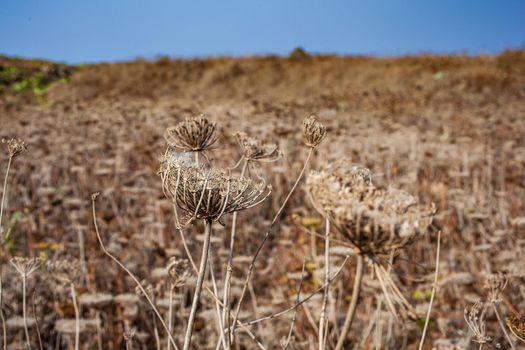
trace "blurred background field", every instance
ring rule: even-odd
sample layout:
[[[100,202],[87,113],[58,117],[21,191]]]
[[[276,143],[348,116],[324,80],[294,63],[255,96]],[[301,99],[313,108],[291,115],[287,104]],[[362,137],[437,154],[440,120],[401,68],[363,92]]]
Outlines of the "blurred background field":
[[[275,189],[268,202],[238,216],[242,224],[238,244],[239,266],[234,271],[234,284],[238,289],[244,277],[242,257],[252,255],[270,220],[299,171],[305,155],[301,139],[301,119],[313,113],[327,126],[327,139],[317,150],[309,169],[318,169],[324,164],[344,156],[373,170],[378,176],[375,181],[407,190],[425,203],[435,202],[438,209],[434,225],[443,231],[440,282],[430,326],[428,348],[473,347],[462,310],[484,296],[483,286],[487,272],[506,271],[510,279],[501,304],[506,317],[523,311],[525,295],[524,279],[525,185],[525,52],[511,50],[495,56],[411,56],[392,58],[313,56],[298,48],[287,57],[219,58],[187,60],[161,59],[75,66],[3,57],[0,61],[1,138],[19,137],[25,140],[29,150],[15,160],[9,183],[4,223],[11,234],[6,246],[8,255],[47,256],[66,253],[83,259],[85,272],[78,295],[97,293],[121,294],[133,292],[133,284],[102,254],[96,242],[91,215],[90,194],[99,190],[99,225],[108,245],[135,273],[156,285],[155,269],[163,268],[170,256],[183,254],[168,200],[164,198],[157,170],[165,146],[164,129],[188,117],[204,113],[219,124],[219,147],[209,154],[215,165],[232,166],[241,155],[233,133],[240,131],[276,142],[284,152],[284,158],[259,169]],[[312,291],[322,283],[322,238],[313,244],[307,229],[322,232],[321,217],[312,208],[301,184],[286,210],[274,237],[266,248],[253,281],[254,290],[242,319],[278,311],[292,304],[303,257],[309,262],[304,292]],[[353,346],[396,348],[415,348],[422,330],[418,322],[394,323],[386,309],[377,311],[373,298],[365,297],[360,305],[351,336]],[[430,234],[403,253],[394,268],[402,288],[412,303],[424,309],[428,302],[434,266],[435,235]],[[144,304],[135,315],[113,299],[102,311],[83,307],[84,319],[101,318],[103,349],[123,347],[121,319],[128,317],[142,334],[136,344],[151,349],[152,323]],[[35,292],[41,332],[47,334],[46,347],[57,342],[56,320],[72,318],[71,302],[58,290],[46,288],[46,276],[36,277],[29,286]],[[253,329],[269,348],[275,348],[287,332],[291,314]],[[196,344],[203,348],[215,347],[214,324],[206,321],[206,314],[214,305],[207,300],[196,325]],[[4,268],[5,312],[8,319],[20,314],[20,297],[16,295],[14,271]],[[313,331],[304,310],[300,310],[295,330],[299,348],[309,348]],[[227,252],[229,223],[215,226],[220,257]],[[343,295],[351,293],[353,263],[333,287]],[[498,343],[506,343],[492,315],[488,322],[488,332]],[[81,333],[87,349],[96,345],[96,330],[87,329]],[[9,340],[23,342],[23,331],[13,328]],[[322,300],[314,298],[307,306],[314,315]],[[190,235],[190,245],[197,257],[200,242]],[[370,324],[384,331],[363,337]],[[370,280],[364,291],[375,293],[377,286]],[[184,318],[186,309],[183,292],[179,317]],[[253,346],[246,336],[242,346]],[[343,317],[333,308],[331,317]],[[63,347],[69,334],[61,335]],[[7,164],[6,151],[1,162]],[[334,252],[334,263],[340,260]]]

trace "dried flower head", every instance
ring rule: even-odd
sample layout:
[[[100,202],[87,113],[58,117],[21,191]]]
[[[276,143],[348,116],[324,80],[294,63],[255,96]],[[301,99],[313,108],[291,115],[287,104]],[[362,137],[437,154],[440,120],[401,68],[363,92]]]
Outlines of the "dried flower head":
[[[305,145],[309,147],[314,148],[318,146],[322,142],[326,135],[326,127],[317,120],[317,117],[312,115],[307,118],[303,121],[303,137]]]
[[[15,257],[10,260],[10,263],[20,275],[23,278],[27,278],[32,274],[40,267],[42,263],[42,259],[38,258]]]
[[[172,257],[168,262],[166,269],[168,271],[168,275],[170,279],[171,284],[173,288],[177,288],[185,285],[192,275],[192,272],[187,259],[179,259]]]
[[[191,151],[195,152],[207,150],[212,148],[213,144],[217,141],[218,137],[215,133],[216,129],[216,124],[208,120],[204,115],[200,115],[199,117],[187,119],[173,127],[167,128],[165,136],[166,140],[169,145],[170,146],[183,151]]]
[[[484,344],[491,341],[491,337],[487,336],[485,332],[486,325],[485,320],[485,308],[482,302],[479,301],[470,307],[470,310],[467,306],[464,310],[464,318],[468,326],[474,335],[474,339],[477,343]]]
[[[80,260],[72,258],[67,258],[63,259],[57,259],[47,262],[47,269],[56,280],[61,283],[68,284],[77,282],[80,277],[82,273],[82,265]]]
[[[15,139],[13,138],[8,140],[2,139],[2,143],[6,143],[9,156],[11,157],[15,157],[17,156],[26,150],[27,150],[27,147],[24,141],[20,139]]]
[[[502,301],[500,297],[502,292],[505,288],[508,282],[508,279],[505,273],[501,272],[496,273],[498,274],[491,274],[485,282],[484,289],[488,291],[488,301],[496,304]]]
[[[509,329],[518,339],[524,343],[525,343],[525,316],[515,315],[513,315],[507,319],[507,325]]]
[[[264,182],[258,183],[246,178],[232,177],[227,176],[225,172],[218,169],[208,168],[200,164],[193,163],[190,159],[184,156],[180,157],[172,152],[168,152],[161,162],[160,173],[165,194],[192,219],[203,219],[213,221],[219,220],[223,214],[243,210],[257,205],[269,195],[271,189]]]
[[[394,249],[405,247],[415,241],[418,237],[426,232],[432,221],[434,210],[433,205],[425,207],[419,204],[416,198],[403,191],[395,189],[380,189],[373,185],[371,171],[365,168],[351,164],[348,159],[343,158],[318,172],[312,172],[307,179],[307,188],[317,210],[328,217],[345,237],[364,254],[372,255],[385,254]]]
[[[126,342],[128,342],[132,341],[135,336],[136,332],[136,329],[134,328],[126,327],[124,333],[123,332],[123,337]]]
[[[257,139],[249,136],[243,132],[239,132],[235,134],[239,143],[239,144],[243,150],[244,158],[249,161],[264,162],[274,162],[282,157],[282,153],[276,144],[264,143]]]

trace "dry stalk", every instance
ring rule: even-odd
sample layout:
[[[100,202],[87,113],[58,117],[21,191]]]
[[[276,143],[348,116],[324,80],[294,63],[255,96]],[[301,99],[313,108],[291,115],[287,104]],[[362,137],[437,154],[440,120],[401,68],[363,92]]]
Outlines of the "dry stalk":
[[[342,350],[347,335],[351,327],[355,314],[360,293],[361,284],[363,275],[364,265],[364,258],[362,254],[358,254],[357,257],[356,276],[355,274],[354,283],[350,304],[346,314],[344,323],[339,337],[336,345],[335,350]]]
[[[440,251],[441,231],[439,231],[437,237],[436,260],[436,264],[433,285],[431,297],[429,303],[428,309],[425,321],[424,327],[419,346],[419,350],[422,350],[424,345],[427,330],[430,318],[431,311],[433,304],[434,299],[437,286],[439,271]]]
[[[230,317],[230,293],[232,270],[232,263],[234,252],[235,238],[236,234],[237,212],[234,212],[232,216],[232,224],[230,236],[230,248],[227,261],[226,272],[223,294],[223,305],[225,306],[223,310],[223,324],[228,323],[227,327],[231,330]],[[246,159],[242,168],[240,176],[241,179],[244,178],[245,173],[248,166],[248,160]],[[230,333],[228,333],[226,341],[226,349],[230,349],[231,345],[232,338]]]
[[[3,275],[2,277],[3,273],[2,263],[0,261],[0,316],[2,323],[2,329],[3,341],[2,339],[3,346],[3,350],[7,350],[7,333],[5,319],[3,311]]]
[[[277,318],[286,314],[289,312],[293,311],[305,303],[309,300],[314,296],[320,292],[327,286],[324,284],[307,296],[296,303],[292,306],[286,309],[279,312],[250,321],[242,323],[245,326],[249,326],[268,320]],[[328,284],[332,283],[339,275],[349,258],[348,255],[341,265],[330,279]]]
[[[77,302],[76,291],[73,281],[70,284],[70,290],[74,308],[75,314],[75,350],[79,350],[80,348],[80,343],[79,339],[80,335],[80,315],[78,306]]]
[[[225,332],[224,325],[221,312],[221,308],[220,304],[219,299],[216,299],[215,302],[216,309],[216,313],[219,331],[219,341],[223,344],[224,348],[227,348],[225,337]],[[213,257],[213,253],[212,244],[210,241],[209,248],[209,255],[210,275],[212,283],[213,290],[215,295],[218,295],[218,290],[215,275]]]
[[[39,344],[39,349],[42,350],[43,350],[43,348],[40,330],[39,327],[38,319],[37,319],[35,303],[35,298],[36,294],[34,293],[33,292],[32,299],[32,308],[33,316],[35,320],[35,326],[37,334],[37,336]]]
[[[178,350],[178,347],[173,336],[170,331],[163,318],[146,291],[140,282],[132,272],[123,264],[107,250],[101,238],[100,233],[98,227],[96,216],[96,204],[95,206],[96,198],[100,194],[96,193],[92,195],[92,215],[95,229],[98,241],[104,253],[132,278],[138,289],[144,296],[152,309],[161,323],[168,336],[170,341],[175,349]]]
[[[325,220],[325,267],[324,282],[326,286],[323,292],[323,301],[321,309],[320,319],[319,324],[319,350],[323,350],[325,347],[325,341],[324,337],[326,337],[325,330],[325,324],[326,308],[328,303],[329,291],[329,286],[327,283],[329,279],[330,269],[330,223],[327,217]],[[328,324],[328,319],[326,323]]]
[[[197,281],[192,303],[191,309],[186,332],[184,342],[183,350],[189,350],[191,344],[191,340],[193,331],[193,327],[198,307],[203,284],[205,275],[212,229],[211,227],[212,223],[211,219],[205,220],[205,234],[201,257],[200,266],[197,277]]]
[[[290,327],[285,343],[282,350],[286,350],[288,348],[292,336],[295,323],[297,316],[297,314],[298,308],[295,308]],[[306,259],[303,259],[302,269],[301,272],[301,276],[297,289],[297,293],[295,303],[299,303],[302,286],[304,279],[304,275],[306,264]]]

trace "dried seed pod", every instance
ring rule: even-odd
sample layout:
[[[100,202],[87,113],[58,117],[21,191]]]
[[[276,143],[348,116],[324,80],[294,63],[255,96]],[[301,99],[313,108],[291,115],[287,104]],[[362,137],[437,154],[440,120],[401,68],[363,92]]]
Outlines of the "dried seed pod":
[[[242,149],[245,159],[249,161],[262,162],[274,162],[282,157],[282,153],[276,144],[264,143],[257,139],[249,136],[243,132],[237,132],[236,135],[238,142]]]
[[[311,172],[307,179],[307,188],[317,210],[330,219],[341,233],[347,239],[363,254],[369,255],[386,254],[393,249],[405,247],[426,232],[432,221],[434,210],[433,206],[423,206],[419,204],[416,198],[403,191],[395,189],[381,190],[372,184],[372,172],[365,168],[351,164],[348,159],[342,159],[317,172]]]
[[[187,119],[173,127],[167,128],[165,136],[167,143],[172,147],[184,151],[198,152],[207,150],[212,148],[212,147],[219,137],[215,134],[216,128],[216,124],[210,121],[201,114],[199,117]]]
[[[518,339],[524,343],[525,343],[525,316],[515,315],[513,315],[507,319],[507,325],[509,329]]]
[[[508,282],[507,276],[503,272],[499,272],[496,274],[491,274],[485,282],[484,289],[488,291],[488,301],[492,303],[499,303],[501,300],[501,296],[500,298],[502,292],[505,288]]]
[[[269,195],[271,189],[262,182],[258,183],[246,178],[228,177],[224,171],[212,168],[207,168],[200,164],[193,163],[189,158],[168,153],[161,162],[160,173],[162,179],[164,192],[181,209],[192,219],[204,219],[214,221],[219,220],[223,214],[243,210],[257,205]]]
[[[56,280],[61,283],[68,284],[72,283],[76,283],[82,274],[82,265],[80,260],[72,258],[65,259],[58,259],[47,262],[47,269]]]
[[[326,127],[317,120],[317,117],[312,115],[303,121],[303,137],[305,145],[309,147],[314,148],[318,146],[323,140],[326,136]]]
[[[474,341],[475,341],[481,344],[484,344],[491,341],[491,337],[487,336],[485,332],[486,325],[485,320],[485,309],[483,303],[478,301],[473,305],[470,308],[466,307],[464,311],[464,318],[467,324],[474,335]]]
[[[186,284],[186,282],[192,277],[192,272],[187,259],[179,259],[172,257],[168,262],[166,269],[171,283],[174,288],[180,287]]]
[[[12,138],[13,139],[5,140],[7,139],[2,139],[2,143],[6,143],[9,156],[11,157],[15,157],[27,150],[27,147],[24,141],[20,139],[16,139]]]
[[[20,275],[23,278],[27,278],[32,274],[40,267],[42,263],[42,259],[38,258],[15,257],[10,259],[10,263]]]

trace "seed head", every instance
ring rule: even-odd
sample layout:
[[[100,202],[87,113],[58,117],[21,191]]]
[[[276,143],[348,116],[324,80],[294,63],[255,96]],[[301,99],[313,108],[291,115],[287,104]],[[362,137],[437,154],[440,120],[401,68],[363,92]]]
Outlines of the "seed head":
[[[487,336],[485,332],[486,325],[485,320],[485,310],[484,306],[482,302],[479,301],[470,307],[470,310],[467,306],[464,310],[464,318],[467,324],[474,335],[474,341],[475,341],[481,344],[484,344],[491,341],[491,337]]]
[[[508,279],[505,273],[501,272],[496,273],[498,274],[491,274],[485,282],[484,289],[488,290],[488,301],[496,304],[502,301],[500,297],[502,292],[505,288],[508,282]]]
[[[77,282],[80,277],[82,273],[82,265],[80,260],[72,258],[67,258],[63,259],[58,259],[47,262],[47,269],[56,280],[61,283],[68,284]]]
[[[161,162],[160,173],[165,194],[192,219],[202,219],[216,221],[220,219],[223,214],[243,210],[257,205],[269,195],[271,188],[263,182],[257,183],[247,178],[229,177],[224,171],[213,168],[208,168],[201,164],[194,163],[185,156],[181,157],[168,152]]]
[[[13,138],[8,140],[2,139],[2,143],[6,143],[9,156],[13,158],[17,156],[26,150],[27,150],[27,147],[24,141],[20,139],[15,139]]]
[[[510,330],[518,339],[524,343],[525,343],[525,316],[515,315],[513,315],[507,319],[507,325]]]
[[[235,134],[239,143],[239,144],[243,150],[244,156],[248,161],[265,162],[274,162],[282,157],[282,153],[276,144],[264,143],[257,139],[249,136],[243,132],[239,132]]]
[[[171,283],[174,288],[180,287],[186,284],[187,281],[191,278],[192,274],[189,264],[187,259],[179,259],[172,257],[168,262],[166,269],[168,271],[168,275]]]
[[[210,121],[201,114],[199,117],[187,119],[173,127],[167,128],[165,136],[166,140],[169,146],[184,151],[198,152],[207,150],[212,148],[213,144],[217,141],[218,137],[215,133],[216,129],[216,124]]]
[[[318,146],[322,142],[326,135],[326,127],[318,121],[317,122],[317,117],[312,115],[304,120],[303,123],[304,128],[303,133],[303,137],[305,145],[309,147],[314,148]]]
[[[394,249],[405,247],[425,232],[431,223],[434,212],[433,206],[425,207],[419,204],[416,198],[403,191],[395,189],[380,189],[373,185],[371,170],[352,164],[346,159],[342,159],[326,167],[322,171],[310,173],[307,179],[307,188],[317,210],[328,217],[345,237],[364,254],[385,254]]]
[[[10,259],[10,263],[20,275],[23,278],[27,278],[32,274],[40,267],[42,263],[42,259],[38,258],[15,257]]]

